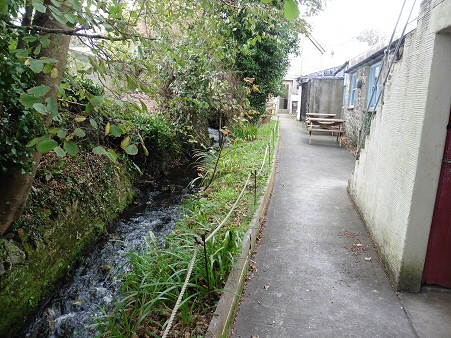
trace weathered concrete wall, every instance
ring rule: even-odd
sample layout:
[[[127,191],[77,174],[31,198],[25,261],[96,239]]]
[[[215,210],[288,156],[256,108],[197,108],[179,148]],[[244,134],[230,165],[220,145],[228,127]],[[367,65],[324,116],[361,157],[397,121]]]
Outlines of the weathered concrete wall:
[[[301,119],[305,119],[306,113],[325,113],[336,114],[337,118],[341,117],[343,97],[343,78],[339,77],[331,77],[329,78],[316,78],[310,79],[310,81],[302,85]],[[305,91],[305,96],[304,93],[304,87]]]
[[[430,227],[433,213],[450,109],[451,85],[451,37],[444,30],[449,33],[451,25],[451,1],[426,0],[422,2],[417,30],[406,37],[403,58],[395,64],[384,94],[382,108],[378,110],[372,122],[370,134],[361,153],[349,185],[350,191],[377,245],[394,283],[399,290],[416,292],[420,287],[427,247]]]
[[[310,112],[309,111],[309,105],[310,87],[311,89],[309,82],[307,82],[302,84],[301,89],[301,98],[300,115],[300,119],[305,121],[306,117],[306,113]]]

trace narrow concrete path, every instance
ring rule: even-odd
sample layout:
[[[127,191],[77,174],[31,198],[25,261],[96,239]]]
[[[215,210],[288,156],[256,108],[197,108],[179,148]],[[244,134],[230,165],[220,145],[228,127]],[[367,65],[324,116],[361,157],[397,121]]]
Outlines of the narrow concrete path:
[[[310,146],[307,133],[302,125],[291,116],[281,115],[281,140],[278,169],[273,196],[269,207],[267,223],[255,259],[256,269],[245,290],[234,328],[233,337],[344,337],[416,337],[416,333],[390,283],[361,221],[347,193],[347,182],[354,165],[354,157],[344,148],[339,148],[333,136],[315,135]]]

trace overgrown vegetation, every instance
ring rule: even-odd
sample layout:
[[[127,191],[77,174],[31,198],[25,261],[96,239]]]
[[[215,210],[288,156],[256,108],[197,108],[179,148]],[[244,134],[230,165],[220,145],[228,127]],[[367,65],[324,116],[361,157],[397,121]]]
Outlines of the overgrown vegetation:
[[[209,148],[208,126],[216,126],[231,137],[252,140],[259,144],[256,123],[261,119],[268,94],[278,95],[281,80],[288,65],[288,54],[296,51],[297,34],[306,30],[306,22],[299,16],[298,1],[307,16],[321,9],[323,0],[248,0],[240,1],[154,0],[150,1],[36,0],[7,0],[0,3],[0,162],[0,236],[27,253],[26,261],[15,265],[3,264],[4,252],[0,249],[1,294],[0,304],[8,316],[0,328],[0,335],[25,321],[26,317],[48,292],[55,281],[69,270],[79,254],[99,236],[108,221],[131,200],[130,183],[168,170],[169,165],[183,160],[195,149]],[[215,195],[226,206],[235,191],[229,190],[254,163],[240,164],[247,167],[228,172],[242,161],[242,141],[236,141],[220,162],[214,160],[214,152],[210,155],[216,168],[204,167],[203,180],[208,186],[202,198],[192,203],[192,214],[204,215]],[[79,228],[61,220],[82,201],[84,222],[93,214],[97,217],[94,224]],[[14,314],[13,302],[17,285],[24,285],[18,311]],[[209,227],[214,219],[197,220],[187,228]],[[60,238],[77,238],[79,233],[87,235],[74,246]],[[114,190],[119,181],[127,185],[127,191]],[[44,285],[38,283],[40,274],[47,272]],[[221,204],[212,209],[220,217]],[[37,262],[32,273],[22,273]],[[219,193],[215,182],[223,182]],[[238,238],[232,230],[228,238]],[[134,318],[133,327],[140,327]]]
[[[124,276],[122,293],[112,314],[107,314],[98,327],[104,336],[161,336],[182,287],[196,244],[195,239],[209,233],[219,224],[229,211],[243,188],[249,173],[260,169],[274,124],[263,124],[259,129],[254,142],[237,138],[225,150],[219,161],[215,178],[208,188],[191,197],[185,204],[182,218],[179,222],[175,231],[167,237],[163,248],[151,233],[147,239],[144,252],[136,252],[131,255],[130,264],[131,271]],[[193,273],[180,309],[173,332],[173,336],[183,336],[187,331],[193,336],[204,335],[208,326],[211,314],[215,307],[227,277],[241,248],[241,241],[248,228],[249,223],[255,210],[253,191],[254,187],[252,183],[246,190],[245,194],[231,218],[216,236],[207,243],[207,270],[202,252],[197,257]],[[257,181],[257,198],[262,194],[269,172],[269,164],[267,163]],[[214,163],[210,162],[207,175],[212,175]]]
[[[300,18],[298,4],[293,0],[247,0],[238,2],[169,0],[124,2],[118,1],[6,0],[0,6],[0,19],[2,60],[0,82],[5,89],[0,97],[1,149],[0,165],[2,170],[0,181],[6,188],[0,204],[0,233],[4,233],[21,212],[31,188],[36,169],[42,154],[53,152],[62,158],[68,155],[77,156],[81,144],[88,138],[94,153],[116,162],[119,152],[134,156],[141,152],[146,156],[150,154],[142,138],[138,117],[158,113],[180,130],[189,134],[191,143],[206,143],[208,124],[220,127],[231,124],[232,118],[253,110],[263,114],[265,101],[269,94],[278,95],[280,83],[288,66],[288,54],[297,50],[297,34],[306,31],[306,22]],[[310,14],[322,9],[322,0],[302,0],[303,10]],[[116,142],[104,139],[103,134],[117,138]],[[94,80],[97,84],[88,84],[87,80]],[[91,132],[94,138],[86,137]],[[14,208],[4,207],[13,204]]]

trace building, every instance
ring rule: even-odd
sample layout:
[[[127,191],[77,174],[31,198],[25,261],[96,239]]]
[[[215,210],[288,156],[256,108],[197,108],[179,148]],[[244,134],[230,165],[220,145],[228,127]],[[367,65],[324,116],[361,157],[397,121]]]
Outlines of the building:
[[[348,121],[347,134],[361,150],[349,183],[349,190],[371,234],[397,290],[417,292],[423,283],[451,287],[451,80],[451,1],[435,0],[422,0],[416,29],[407,34],[401,41],[403,47],[396,53],[392,50],[386,58],[384,46],[377,46],[368,54],[349,62],[345,114]],[[379,73],[381,81],[376,83]]]
[[[301,88],[301,98],[300,119],[305,121],[307,113],[320,113],[335,114],[337,118],[342,116],[343,97],[344,71],[349,63],[347,62],[342,65],[317,72],[300,77],[297,80]]]
[[[300,94],[299,96],[300,89],[295,77],[286,76],[283,82],[284,89],[283,94],[276,99],[276,112],[284,114],[294,114],[298,115],[299,110]]]

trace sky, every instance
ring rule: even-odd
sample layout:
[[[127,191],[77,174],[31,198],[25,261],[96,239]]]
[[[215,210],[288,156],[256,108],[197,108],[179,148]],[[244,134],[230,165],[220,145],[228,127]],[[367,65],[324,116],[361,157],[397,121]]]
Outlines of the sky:
[[[309,20],[313,26],[313,36],[321,43],[327,44],[343,42],[356,35],[365,28],[370,28],[382,31],[388,35],[391,35],[404,0],[327,0],[326,5],[326,9],[317,16]],[[400,22],[405,24],[405,20],[414,0],[406,0],[406,4],[404,10],[405,14]],[[417,0],[416,8],[421,0]],[[412,15],[411,19],[415,17],[416,13]]]
[[[316,66],[311,67],[304,62],[303,67],[300,67],[298,58],[294,60],[290,73],[297,73],[308,74],[309,72],[319,70],[313,68],[323,67],[323,69],[341,64],[354,56],[358,55],[369,47],[356,43],[355,38],[363,29],[374,29],[380,31],[389,38],[393,31],[404,0],[326,0],[326,9],[314,17],[306,18],[308,22],[312,25],[312,35],[321,45],[326,51],[325,55],[321,57],[322,61],[318,60],[318,56],[316,56]],[[398,26],[397,33],[401,33],[409,12],[415,1],[415,0],[407,0]],[[417,17],[420,0],[416,0],[415,7],[409,21]],[[304,41],[304,54],[311,52],[309,47],[310,42]]]

